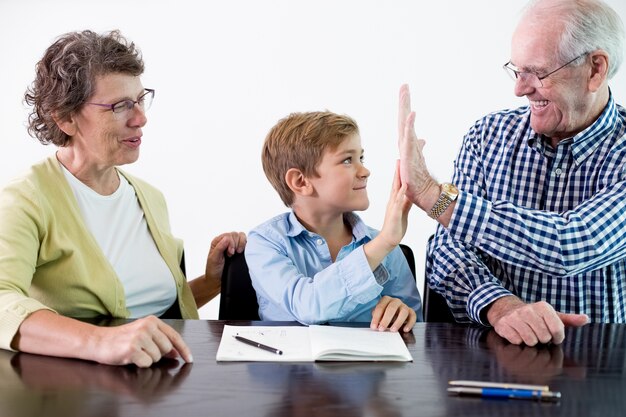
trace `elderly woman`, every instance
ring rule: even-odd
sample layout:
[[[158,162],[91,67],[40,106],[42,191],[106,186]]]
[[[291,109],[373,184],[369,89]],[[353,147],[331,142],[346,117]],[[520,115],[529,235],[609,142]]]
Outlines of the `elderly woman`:
[[[0,194],[0,348],[40,354],[85,359],[107,364],[135,364],[142,367],[148,366],[166,356],[192,361],[191,352],[178,333],[156,317],[198,318],[197,308],[219,293],[224,255],[243,251],[246,236],[241,233],[225,233],[212,240],[204,275],[188,283],[181,269],[182,243],[171,234],[166,205],[161,193],[150,185],[116,167],[138,160],[146,114],[154,96],[154,90],[145,88],[140,79],[144,65],[139,51],[116,31],[104,35],[83,31],[64,35],[48,48],[37,67],[35,81],[25,94],[25,101],[33,107],[29,120],[29,133],[45,144],[54,143],[58,148],[56,154],[35,165],[22,177],[8,184]],[[76,319],[101,317],[140,318],[119,327],[98,327]]]

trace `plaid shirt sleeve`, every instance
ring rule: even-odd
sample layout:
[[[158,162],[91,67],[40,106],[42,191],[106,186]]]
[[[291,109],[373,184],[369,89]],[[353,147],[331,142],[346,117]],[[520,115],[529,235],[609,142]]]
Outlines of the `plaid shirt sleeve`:
[[[564,213],[557,213],[527,209],[502,201],[492,203],[482,198],[464,193],[455,209],[455,215],[449,226],[449,232],[453,238],[471,242],[493,257],[518,267],[529,269],[559,277],[569,276],[604,267],[626,256],[626,230],[623,226],[626,221],[626,182],[622,181],[605,189],[574,209]],[[482,227],[465,227],[464,224],[480,223]]]

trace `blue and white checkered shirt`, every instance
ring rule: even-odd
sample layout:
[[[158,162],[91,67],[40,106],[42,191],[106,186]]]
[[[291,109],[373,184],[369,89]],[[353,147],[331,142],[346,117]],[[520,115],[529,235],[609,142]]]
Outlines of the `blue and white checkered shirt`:
[[[530,128],[529,106],[493,113],[478,121],[466,135],[455,165],[453,182],[461,190],[448,229],[439,226],[435,237],[430,243],[426,269],[429,285],[445,296],[457,321],[466,322],[470,320],[488,324],[480,311],[498,298],[513,294],[527,302],[546,301],[559,312],[587,314],[593,322],[626,322],[626,109],[616,104],[611,96],[603,112],[593,124],[572,138],[561,141],[555,149]]]

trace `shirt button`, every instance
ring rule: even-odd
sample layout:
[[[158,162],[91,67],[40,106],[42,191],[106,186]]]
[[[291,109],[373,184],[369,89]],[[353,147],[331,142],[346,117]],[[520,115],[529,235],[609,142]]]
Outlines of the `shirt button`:
[[[319,239],[316,241],[317,245],[321,245],[323,244],[323,240],[321,239]]]
[[[555,175],[560,176],[562,172],[562,169],[560,168],[558,168],[554,171]]]

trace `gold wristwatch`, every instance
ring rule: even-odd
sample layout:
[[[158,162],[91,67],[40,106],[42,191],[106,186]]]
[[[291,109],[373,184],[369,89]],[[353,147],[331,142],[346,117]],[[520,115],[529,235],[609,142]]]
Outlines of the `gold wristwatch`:
[[[440,185],[441,189],[441,193],[437,201],[428,214],[431,218],[436,219],[442,215],[446,210],[451,203],[457,199],[459,192],[456,186],[450,183],[444,183]]]

